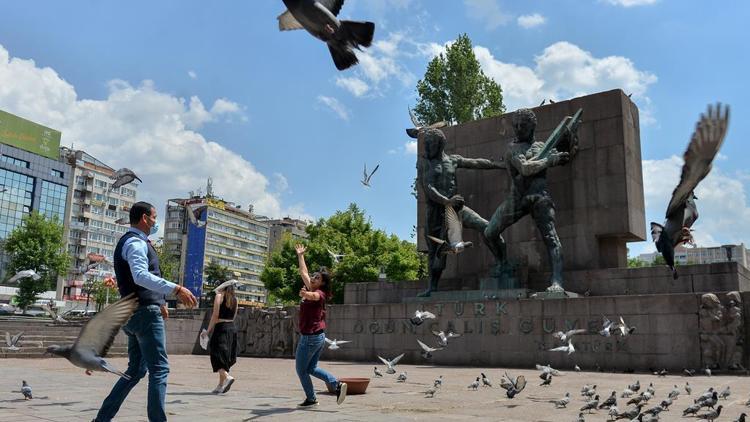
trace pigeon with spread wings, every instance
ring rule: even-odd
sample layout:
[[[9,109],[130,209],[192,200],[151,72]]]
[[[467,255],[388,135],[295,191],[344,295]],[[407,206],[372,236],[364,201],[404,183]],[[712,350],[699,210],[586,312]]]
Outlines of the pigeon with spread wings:
[[[367,169],[365,163],[363,175],[363,180],[362,178],[361,183],[366,187],[370,187],[370,181],[375,172],[379,169],[379,163],[368,175]]]
[[[463,224],[456,211],[451,205],[445,206],[445,215],[444,222],[447,233],[447,241],[428,235],[428,238],[439,245],[441,254],[457,254],[462,252],[466,248],[472,247],[473,243],[470,241],[463,241],[462,236]]]
[[[409,107],[408,109],[411,121],[414,127],[406,129],[407,135],[412,138],[417,139],[419,134],[421,130],[426,129],[438,129],[447,126],[447,122],[441,121],[428,125],[421,123],[414,114],[412,110]]]
[[[515,378],[508,375],[507,371],[504,376],[501,380],[500,386],[506,390],[506,396],[511,399],[525,388],[526,384],[525,376],[521,375]]]
[[[113,373],[130,380],[128,375],[118,370],[103,359],[112,345],[117,334],[122,326],[128,321],[138,305],[137,297],[133,293],[109,306],[99,313],[84,326],[75,342],[66,346],[53,345],[46,348],[48,353],[64,357],[76,366],[83,368],[89,371],[103,371]]]
[[[142,180],[131,170],[127,168],[121,168],[114,173],[110,178],[114,180],[109,190],[110,192],[115,190],[136,180],[142,183]]]
[[[711,171],[712,163],[718,152],[726,135],[729,119],[729,108],[718,103],[715,108],[709,105],[707,113],[701,115],[684,156],[684,163],[679,184],[674,190],[666,212],[666,223],[662,225],[651,221],[651,235],[657,249],[664,258],[672,272],[674,280],[678,278],[674,263],[674,248],[681,243],[693,243],[690,229],[698,217],[694,191],[697,186]]]
[[[283,31],[290,30],[304,29],[312,35],[327,44],[337,70],[344,70],[358,63],[358,59],[353,50],[362,47],[369,47],[372,42],[375,27],[374,23],[357,21],[339,20],[337,16],[343,5],[345,0],[282,0],[288,9],[278,17],[279,30]]]

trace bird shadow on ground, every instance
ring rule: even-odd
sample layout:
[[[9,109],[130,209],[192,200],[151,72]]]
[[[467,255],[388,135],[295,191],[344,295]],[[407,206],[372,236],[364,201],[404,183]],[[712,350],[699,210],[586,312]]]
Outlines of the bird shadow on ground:
[[[262,409],[254,409],[250,412],[255,415],[242,421],[245,422],[257,419],[262,417],[278,415],[278,414],[291,413],[297,411],[301,411],[313,413],[338,413],[330,410],[312,409],[306,409],[302,410],[295,408],[283,407],[285,408],[275,408],[260,410]]]
[[[36,407],[57,406],[61,406],[65,407],[75,405],[73,404],[83,403],[80,401],[75,401],[71,402],[63,402],[59,403],[51,402],[53,403],[36,404],[32,404],[29,406]]]
[[[169,395],[173,395],[196,396],[207,396],[218,395],[211,392],[207,392],[202,391],[198,392],[169,392],[165,394]]]
[[[178,399],[170,402],[166,402],[166,404],[186,404],[188,403],[181,401],[183,400]]]
[[[22,398],[18,398],[16,399],[12,399],[0,400],[0,403],[14,403],[27,401],[26,399]],[[44,396],[42,397],[37,397],[31,400],[45,400],[50,398],[48,396]]]

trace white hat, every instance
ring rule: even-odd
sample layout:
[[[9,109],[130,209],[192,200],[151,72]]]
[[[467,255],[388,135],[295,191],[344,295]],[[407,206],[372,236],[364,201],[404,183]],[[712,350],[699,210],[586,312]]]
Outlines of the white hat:
[[[225,289],[231,285],[232,287],[236,287],[239,283],[239,281],[234,279],[229,279],[231,280],[226,281],[220,285],[214,290],[217,292],[221,292]]]

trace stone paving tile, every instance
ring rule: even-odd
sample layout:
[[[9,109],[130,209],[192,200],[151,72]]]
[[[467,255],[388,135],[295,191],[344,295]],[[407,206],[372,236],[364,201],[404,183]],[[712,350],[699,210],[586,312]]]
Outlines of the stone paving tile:
[[[661,402],[676,383],[681,389],[687,380],[693,387],[693,398],[710,386],[720,389],[731,385],[732,397],[720,402],[725,406],[720,420],[731,421],[744,411],[750,413],[744,404],[750,394],[750,384],[745,376],[683,377],[678,375],[661,378],[644,374],[579,373],[567,372],[562,377],[555,377],[551,387],[540,387],[536,370],[507,370],[514,375],[524,374],[530,383],[525,390],[513,400],[507,399],[498,385],[504,370],[497,368],[440,367],[400,364],[397,369],[408,373],[407,383],[396,383],[394,374],[372,379],[366,395],[350,396],[343,405],[337,406],[332,395],[319,391],[319,406],[310,410],[297,410],[296,405],[304,399],[291,359],[240,358],[232,372],[237,380],[228,394],[217,396],[210,393],[218,379],[211,371],[208,358],[203,356],[172,356],[167,400],[167,410],[170,421],[310,421],[363,421],[465,420],[540,421],[561,422],[574,420],[584,402],[578,393],[584,383],[596,383],[603,398],[613,390],[620,392],[630,383],[639,378],[643,389],[652,381],[657,391],[656,398]],[[89,377],[63,359],[0,359],[0,422],[90,421],[117,379],[109,374],[99,374]],[[115,421],[146,421],[146,378],[130,394]],[[320,365],[340,377],[371,377],[374,364],[326,361]],[[683,392],[670,411],[662,413],[662,421],[682,421],[681,411],[693,401]],[[495,383],[495,387],[469,391],[466,387],[483,371]],[[441,373],[444,377],[444,386],[433,399],[425,398],[423,392]],[[20,382],[25,378],[33,388],[35,399],[30,401],[20,400]],[[573,399],[567,409],[555,410],[550,400],[562,397],[567,390]],[[587,421],[603,421],[607,418],[605,410],[585,416]],[[115,358],[110,361],[120,369],[126,366],[126,359]],[[315,388],[324,389],[323,384],[314,378]]]

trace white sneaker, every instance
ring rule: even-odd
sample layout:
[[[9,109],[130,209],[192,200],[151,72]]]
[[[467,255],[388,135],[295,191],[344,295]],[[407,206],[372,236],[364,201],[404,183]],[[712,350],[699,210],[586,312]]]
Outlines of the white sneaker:
[[[218,394],[222,392],[223,390],[223,386],[222,384],[218,384],[214,390],[212,390],[213,395],[214,394]]]
[[[228,392],[230,389],[235,380],[233,377],[228,375],[227,378],[222,386],[222,391],[220,392],[224,393]]]

